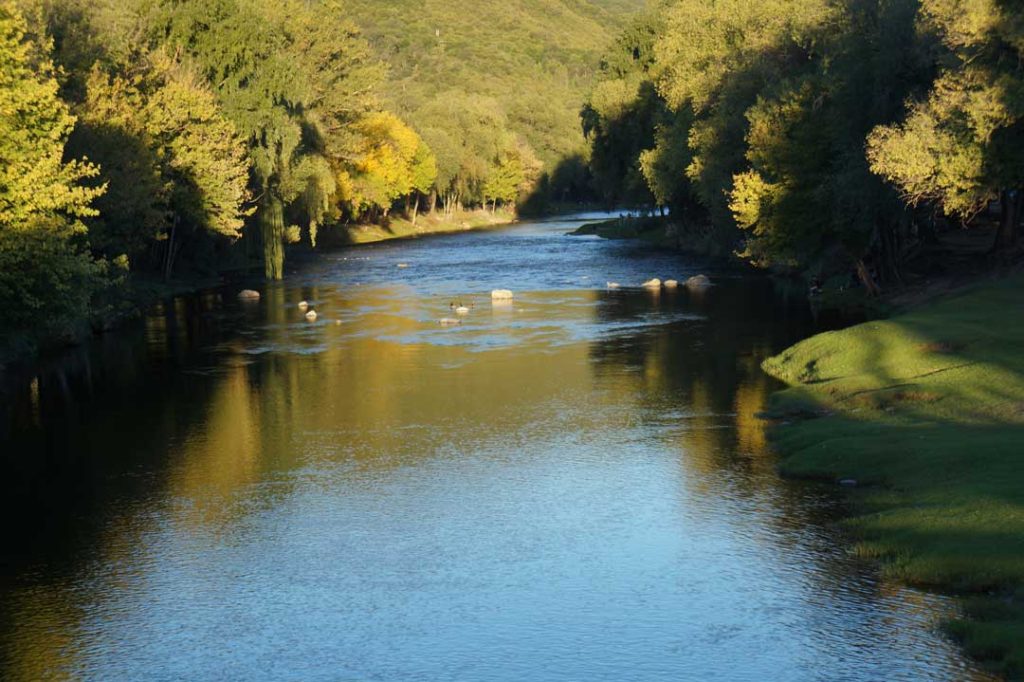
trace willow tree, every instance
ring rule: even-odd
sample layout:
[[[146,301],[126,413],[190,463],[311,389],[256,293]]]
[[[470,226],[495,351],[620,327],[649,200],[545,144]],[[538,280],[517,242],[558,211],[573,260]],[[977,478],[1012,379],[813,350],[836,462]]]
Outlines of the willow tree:
[[[85,161],[64,161],[64,147],[76,120],[58,96],[58,86],[46,47],[26,38],[26,22],[12,0],[0,0],[0,307],[3,311],[2,326],[16,328],[43,314],[49,319],[86,312],[100,270],[87,251],[86,229],[82,219],[96,214],[91,204],[103,191],[103,187],[87,188],[82,183],[96,174],[97,168]]]
[[[283,277],[285,227],[281,187],[283,178],[300,153],[303,134],[301,111],[307,91],[297,64],[290,58],[288,37],[279,27],[265,20],[254,3],[244,3],[237,0],[164,0],[156,13],[155,30],[157,42],[169,45],[167,49],[187,53],[213,88],[224,111],[247,144],[257,205],[257,218],[266,276],[271,280]]]
[[[1005,248],[1014,246],[1018,239],[1024,188],[1024,85],[1024,10],[1018,4],[987,0],[923,0],[922,11],[926,26],[939,36],[945,48],[944,66],[927,97],[915,102],[903,123],[879,127],[871,136],[868,149],[873,171],[896,184],[909,202],[934,201],[947,212],[968,221],[989,201],[999,197],[1003,214],[995,246]]]

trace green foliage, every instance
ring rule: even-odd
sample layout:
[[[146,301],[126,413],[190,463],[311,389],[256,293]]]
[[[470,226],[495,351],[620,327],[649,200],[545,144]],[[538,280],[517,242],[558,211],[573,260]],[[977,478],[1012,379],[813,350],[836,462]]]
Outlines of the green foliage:
[[[672,206],[677,217],[758,265],[824,272],[857,264],[859,273],[867,273],[862,260],[873,256],[884,265],[894,265],[894,254],[884,250],[909,221],[898,195],[872,172],[864,149],[871,130],[901,117],[904,101],[930,82],[933,51],[931,33],[918,31],[918,0],[806,0],[751,3],[740,0],[668,2],[627,29],[603,62],[603,79],[593,90],[582,114],[592,147],[591,168],[605,198]],[[896,277],[894,267],[880,274]]]
[[[655,145],[656,136],[677,132],[676,117],[667,118],[667,107],[657,91],[653,80],[654,44],[663,27],[661,14],[644,14],[634,19],[630,26],[622,33],[601,61],[601,77],[590,93],[581,113],[584,132],[590,145],[589,168],[593,175],[595,189],[606,205],[644,205],[654,202],[664,205],[677,195],[676,191],[668,189],[667,184],[679,187],[681,176],[672,181],[663,177],[676,153],[647,154],[646,171],[641,156]],[[655,187],[654,176],[662,182]]]
[[[248,197],[248,158],[232,124],[223,116],[212,93],[188,68],[157,53],[131,81],[93,69],[86,84],[86,98],[80,107],[80,121],[72,142],[72,149],[86,152],[103,167],[102,177],[112,190],[96,204],[101,217],[92,223],[90,233],[93,248],[111,257],[126,252],[136,257],[152,247],[154,240],[168,240],[168,250],[176,247],[169,238],[173,229],[202,230],[233,239],[241,235]]]
[[[933,200],[950,213],[968,218],[1002,191],[1024,187],[1024,160],[1019,151],[1024,140],[1024,29],[1023,8],[990,0],[970,2],[951,0],[923,0],[922,11],[927,26],[939,36],[947,52],[944,67],[927,97],[914,103],[905,121],[876,129],[869,140],[869,155],[874,171],[897,185],[910,203]]]
[[[456,90],[442,93],[419,113],[424,140],[435,153],[437,170],[434,188],[442,197],[449,212],[458,204],[479,204],[499,197],[486,194],[485,188],[490,181],[492,190],[503,182],[498,176],[510,173],[510,164],[518,163],[522,173],[511,181],[518,187],[536,165],[532,150],[518,139],[509,128],[508,120],[500,104],[496,99]]]
[[[352,17],[370,39],[380,57],[392,64],[392,84],[387,93],[388,106],[409,121],[435,151],[441,164],[438,189],[444,194],[460,154],[454,149],[438,149],[438,145],[459,144],[463,138],[462,121],[437,117],[438,111],[449,107],[449,99],[486,101],[489,108],[502,119],[507,136],[524,141],[543,164],[542,174],[547,180],[547,191],[555,196],[580,190],[571,173],[558,173],[561,165],[587,153],[577,114],[579,104],[594,75],[594,67],[603,48],[626,14],[642,7],[644,0],[597,0],[585,3],[572,0],[480,0],[467,7],[453,2],[407,0],[347,0]],[[461,201],[481,202],[481,176],[459,181]],[[489,164],[496,163],[495,155],[483,155]]]
[[[151,41],[189,55],[214,89],[225,114],[247,143],[255,192],[267,196],[257,210],[271,213],[259,218],[263,256],[267,277],[279,278],[283,272],[284,212],[303,214],[314,244],[319,223],[331,213],[332,199],[340,184],[337,178],[352,168],[361,152],[360,121],[376,109],[374,90],[383,73],[336,1],[322,3],[219,0],[212,2],[193,0],[173,1],[160,2],[152,20]],[[387,201],[391,190],[370,182],[365,189],[372,194],[368,202]]]
[[[515,204],[520,196],[528,192],[540,172],[541,164],[533,155],[532,149],[522,143],[501,149],[482,186],[482,194],[485,202],[491,202],[495,207],[499,204]]]
[[[83,246],[86,228],[81,220],[95,214],[92,203],[104,190],[83,186],[83,181],[96,175],[96,167],[86,162],[63,160],[64,147],[75,121],[67,106],[58,97],[58,87],[52,64],[43,55],[43,47],[26,38],[27,24],[12,0],[1,0],[0,5],[0,309],[4,310],[0,326],[9,329],[22,327],[41,315],[52,321],[88,310],[91,294],[97,285],[99,269]]]
[[[381,112],[367,116],[355,123],[354,130],[359,140],[355,151],[353,177],[351,181],[351,196],[347,197],[357,213],[374,209],[381,210],[386,214],[396,200],[415,191],[423,192],[431,187],[436,176],[436,161],[418,134],[406,125],[395,114]]]

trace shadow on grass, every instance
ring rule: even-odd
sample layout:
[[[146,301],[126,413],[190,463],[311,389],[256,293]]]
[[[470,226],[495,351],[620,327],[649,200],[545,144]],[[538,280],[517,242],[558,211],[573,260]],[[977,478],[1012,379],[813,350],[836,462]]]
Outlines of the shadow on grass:
[[[773,440],[784,458],[780,469],[787,475],[836,481],[846,479],[876,486],[857,493],[863,514],[850,522],[864,537],[860,552],[885,559],[885,574],[905,582],[961,592],[985,593],[987,600],[1005,600],[1014,616],[1008,621],[987,619],[985,609],[971,611],[972,618],[950,626],[972,654],[986,659],[1002,673],[1016,678],[1024,674],[1024,638],[1014,637],[1024,625],[1024,352],[1024,276],[982,285],[966,293],[889,320],[872,322],[808,339],[765,363],[765,369],[791,386],[774,397],[770,411],[781,421],[773,430]]]

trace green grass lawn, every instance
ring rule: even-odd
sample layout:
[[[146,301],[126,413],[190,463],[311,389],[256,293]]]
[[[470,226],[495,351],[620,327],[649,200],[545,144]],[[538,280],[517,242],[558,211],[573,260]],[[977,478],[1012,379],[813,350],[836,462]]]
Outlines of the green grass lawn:
[[[783,457],[781,469],[787,475],[837,481],[855,479],[858,516],[850,521],[861,537],[858,552],[883,559],[886,576],[911,584],[966,594],[966,618],[947,626],[969,651],[1012,679],[1024,679],[1024,275],[982,284],[954,297],[894,317],[812,337],[764,363],[767,371],[791,386],[775,396],[771,415],[779,420],[772,437]]]

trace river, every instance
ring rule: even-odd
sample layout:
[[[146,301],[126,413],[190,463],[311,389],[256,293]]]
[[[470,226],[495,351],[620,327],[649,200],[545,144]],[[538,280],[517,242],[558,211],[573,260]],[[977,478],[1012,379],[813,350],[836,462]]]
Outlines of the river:
[[[817,329],[804,303],[785,300],[765,278],[718,270],[687,257],[630,243],[565,236],[582,218],[565,218],[495,230],[323,252],[296,265],[281,285],[263,285],[259,303],[239,302],[237,286],[177,299],[157,308],[142,322],[51,360],[7,391],[0,429],[8,506],[0,576],[0,679],[189,680],[985,680],[937,630],[954,607],[943,598],[884,583],[873,566],[853,557],[839,524],[843,501],[832,487],[780,480],[758,415],[777,386],[758,369],[762,360]],[[701,271],[716,283],[703,292],[651,292],[631,287],[652,276],[683,279]],[[460,326],[439,326],[453,301],[474,306]],[[512,306],[492,306],[491,288],[515,289]],[[310,301],[320,316],[309,323],[297,306]]]

